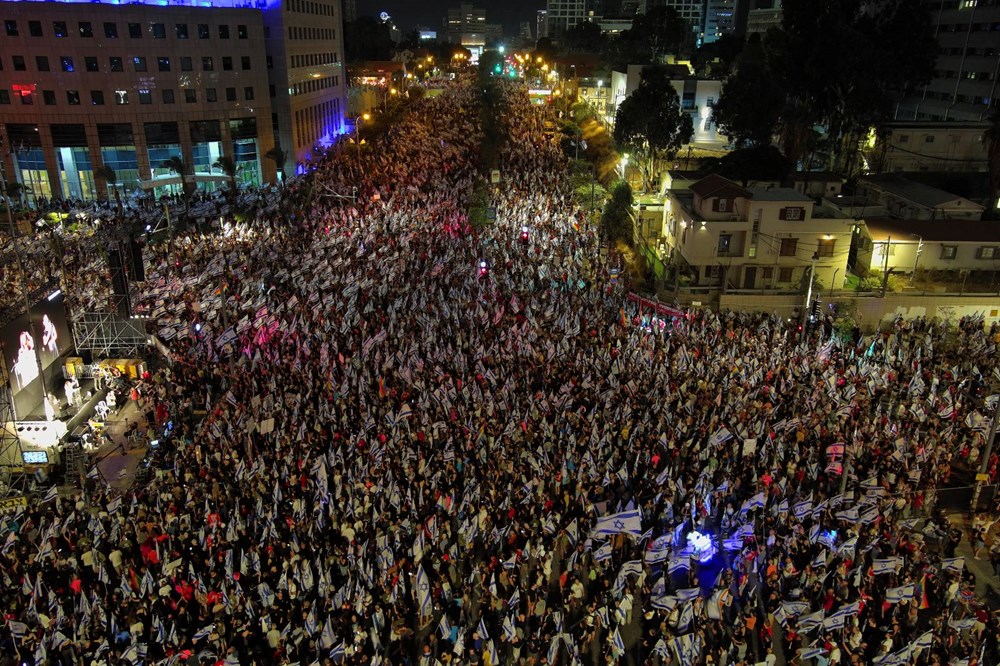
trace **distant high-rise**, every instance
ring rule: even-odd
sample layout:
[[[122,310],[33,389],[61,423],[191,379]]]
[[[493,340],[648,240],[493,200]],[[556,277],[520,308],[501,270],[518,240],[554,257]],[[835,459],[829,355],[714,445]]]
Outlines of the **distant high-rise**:
[[[347,23],[356,21],[357,17],[357,4],[356,0],[343,0],[343,10],[344,22]]]
[[[474,6],[470,3],[463,3],[456,7],[449,8],[446,17],[444,35],[446,40],[454,44],[460,44],[471,51],[475,59],[481,53],[489,37],[488,32],[495,30],[486,24],[486,9]]]
[[[540,39],[547,36],[547,10],[537,10],[536,17],[536,38]]]
[[[920,5],[930,16],[939,48],[932,80],[924,87],[901,100],[896,111],[896,120],[948,120],[971,121],[985,120],[992,111],[1000,108],[1000,92],[997,88],[997,74],[1000,70],[1000,32],[996,28],[1000,23],[1000,6],[995,2],[983,0],[921,0]]]
[[[526,41],[530,41],[534,38],[530,21],[525,21],[520,23],[519,28],[519,38]]]
[[[684,21],[686,21],[691,31],[691,40],[693,44],[698,45],[702,44],[706,12],[706,0],[641,0],[639,10],[642,15],[657,7],[666,7],[673,8]]]
[[[740,0],[706,0],[704,15],[704,25],[702,39],[704,44],[713,43],[725,35],[736,33],[737,10]]]
[[[586,0],[547,0],[546,13],[546,36],[553,39],[559,39],[565,32],[586,20]]]

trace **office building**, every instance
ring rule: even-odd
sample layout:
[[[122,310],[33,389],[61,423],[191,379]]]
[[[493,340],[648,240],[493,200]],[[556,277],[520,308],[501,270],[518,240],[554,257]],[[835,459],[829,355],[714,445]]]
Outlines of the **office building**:
[[[460,6],[448,9],[444,27],[444,34],[446,41],[463,46],[471,52],[473,61],[477,61],[484,48],[488,38],[487,31],[494,28],[486,24],[486,10],[463,2]]]
[[[938,53],[932,79],[927,85],[905,97],[899,104],[896,111],[896,120],[965,121],[982,121],[988,119],[990,112],[998,108],[997,81],[1000,65],[1000,4],[993,0],[922,0],[918,3],[921,9],[928,12],[938,44]]]
[[[737,20],[738,0],[706,0],[704,15],[703,43],[713,43],[725,35],[735,34],[737,27]]]
[[[569,30],[586,20],[586,0],[547,0],[546,9],[546,31],[545,36],[557,40]]]
[[[286,170],[308,159],[319,142],[331,139],[342,127],[343,88],[341,66],[339,2],[293,0],[268,8],[216,0],[215,6],[49,2],[2,2],[3,38],[0,42],[0,129],[3,133],[5,167],[31,197],[91,198],[106,195],[104,183],[94,177],[94,168],[105,164],[115,170],[119,186],[129,193],[141,187],[159,194],[177,187],[160,185],[175,179],[163,165],[171,157],[181,157],[199,188],[212,189],[226,180],[212,165],[219,156],[231,156],[239,166],[239,181],[248,185],[274,181],[277,169],[263,154],[278,144],[287,152]]]

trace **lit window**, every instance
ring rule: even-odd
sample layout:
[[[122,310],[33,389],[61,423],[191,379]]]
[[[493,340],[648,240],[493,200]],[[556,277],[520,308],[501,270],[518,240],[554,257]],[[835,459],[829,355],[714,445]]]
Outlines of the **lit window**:
[[[124,90],[116,90],[115,95],[116,105],[129,105],[129,98],[128,91]]]

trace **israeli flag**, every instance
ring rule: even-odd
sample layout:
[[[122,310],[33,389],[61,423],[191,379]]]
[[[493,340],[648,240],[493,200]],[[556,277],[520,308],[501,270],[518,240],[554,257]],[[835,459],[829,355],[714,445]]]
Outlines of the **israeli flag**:
[[[802,631],[808,631],[819,626],[823,621],[825,617],[825,612],[821,609],[820,611],[799,617],[797,624],[798,628]]]
[[[441,635],[441,639],[448,639],[451,633],[451,627],[446,615],[442,615],[439,624],[438,629]]]
[[[886,602],[890,604],[895,604],[910,600],[913,598],[915,591],[915,584],[909,584],[907,585],[898,587],[890,588],[886,591]]]
[[[345,647],[343,641],[335,646],[331,649],[328,656],[332,660],[336,662],[341,662],[346,658],[346,654]]]
[[[951,572],[960,573],[962,572],[964,565],[964,557],[955,557],[953,558],[942,559],[941,564],[942,570]]]
[[[976,624],[977,620],[974,616],[970,618],[958,619],[951,619],[949,622],[949,626],[959,631],[970,629]]]
[[[489,640],[489,635],[484,622],[484,620],[481,616],[477,629],[477,631],[483,641]]]
[[[673,575],[680,571],[686,570],[690,568],[690,558],[684,557],[677,557],[669,559],[668,570],[669,574]]]
[[[336,639],[329,617],[325,621],[320,637],[320,645],[322,649],[328,649],[332,647]]]
[[[698,656],[698,650],[695,641],[694,634],[688,634],[674,638],[670,640],[670,645],[677,657],[680,666],[693,666]]]
[[[214,625],[207,625],[197,632],[192,636],[192,642],[196,642],[200,640],[209,636],[214,630]]]
[[[596,562],[602,562],[611,558],[613,553],[611,544],[609,542],[604,544],[596,551],[594,551],[593,557]]]
[[[916,649],[930,649],[933,644],[933,640],[934,636],[932,631],[928,631],[917,638],[913,645]]]
[[[701,592],[700,588],[690,588],[677,590],[676,595],[680,602],[686,602],[691,601],[699,596]]]
[[[502,628],[505,639],[509,642],[514,640],[516,637],[516,627],[512,615],[508,615],[505,619]]]
[[[824,647],[817,647],[815,648],[803,649],[800,654],[800,659],[804,660],[808,659],[812,659],[824,655],[826,651]]]
[[[671,611],[677,607],[679,601],[677,597],[670,595],[663,594],[661,595],[653,595],[650,599],[650,604],[655,608],[660,610]]]
[[[46,503],[50,501],[55,500],[58,496],[58,486],[52,486],[46,494],[42,500],[42,503]]]
[[[897,557],[889,557],[891,558],[877,559],[873,560],[873,571],[874,575],[890,574],[894,572],[897,564]]]
[[[620,657],[626,653],[624,642],[617,627],[616,628],[612,637],[612,649],[616,657]]]
[[[594,535],[610,535],[623,533],[638,537],[642,535],[641,518],[641,513],[637,510],[632,510],[609,515],[599,518],[594,530]]]
[[[422,566],[418,565],[416,580],[416,588],[418,604],[420,609],[420,615],[423,617],[430,617],[433,613],[433,607],[429,580]]]

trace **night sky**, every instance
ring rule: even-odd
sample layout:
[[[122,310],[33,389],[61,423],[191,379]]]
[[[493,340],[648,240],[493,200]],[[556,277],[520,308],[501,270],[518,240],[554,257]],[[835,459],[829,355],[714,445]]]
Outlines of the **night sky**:
[[[448,8],[460,5],[462,0],[357,0],[358,15],[369,15],[376,16],[382,11],[388,12],[394,19],[398,27],[405,32],[419,25],[440,31]],[[472,0],[471,4],[478,7],[486,7],[488,23],[503,23],[505,35],[516,36],[520,21],[530,21],[534,32],[536,11],[545,7],[545,0]]]

